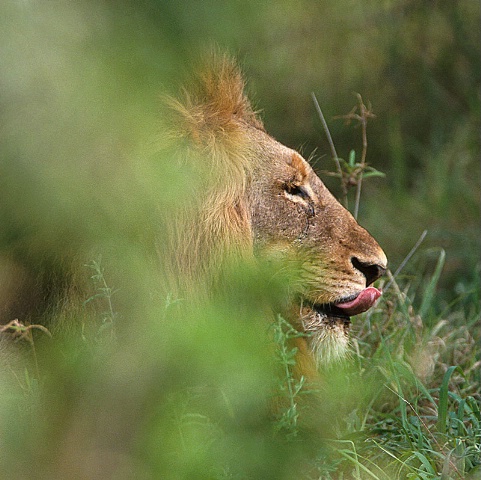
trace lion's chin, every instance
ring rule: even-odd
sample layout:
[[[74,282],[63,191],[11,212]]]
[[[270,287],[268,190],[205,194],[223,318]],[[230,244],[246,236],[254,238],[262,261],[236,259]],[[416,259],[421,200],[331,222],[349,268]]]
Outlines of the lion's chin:
[[[349,335],[350,319],[346,316],[329,314],[313,306],[303,306],[301,310],[301,319],[305,332],[309,334],[308,341],[318,368],[325,367],[341,361],[347,357],[349,349]]]

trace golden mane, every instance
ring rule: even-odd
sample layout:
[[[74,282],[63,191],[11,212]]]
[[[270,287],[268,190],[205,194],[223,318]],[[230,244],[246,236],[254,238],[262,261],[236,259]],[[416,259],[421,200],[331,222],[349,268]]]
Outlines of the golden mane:
[[[226,55],[214,54],[199,70],[188,88],[183,88],[179,99],[168,97],[165,102],[169,108],[167,135],[181,161],[195,171],[202,178],[194,196],[193,205],[188,205],[172,226],[171,251],[175,252],[175,271],[186,274],[189,282],[219,266],[229,252],[237,256],[252,252],[252,238],[249,213],[246,203],[246,188],[251,180],[254,168],[261,160],[261,156],[255,154],[256,147],[251,132],[255,130],[265,132],[264,128],[245,93],[245,83],[240,70],[235,61]]]
[[[235,132],[239,127],[239,122],[247,124],[259,129],[264,130],[263,124],[258,117],[244,91],[245,87],[245,82],[239,68],[233,59],[226,55],[213,54],[211,58],[199,69],[189,88],[182,88],[182,97],[181,101],[171,99],[170,105],[183,118],[184,126],[194,140],[200,140],[212,148],[219,140],[228,138],[230,133]]]

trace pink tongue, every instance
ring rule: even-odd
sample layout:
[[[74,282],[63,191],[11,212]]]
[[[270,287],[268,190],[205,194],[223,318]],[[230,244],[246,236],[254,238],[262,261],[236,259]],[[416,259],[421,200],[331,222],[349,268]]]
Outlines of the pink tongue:
[[[353,316],[362,313],[366,311],[373,306],[376,300],[381,296],[382,292],[374,287],[368,287],[361,292],[354,300],[342,303],[339,303],[334,306],[340,309],[349,316]]]

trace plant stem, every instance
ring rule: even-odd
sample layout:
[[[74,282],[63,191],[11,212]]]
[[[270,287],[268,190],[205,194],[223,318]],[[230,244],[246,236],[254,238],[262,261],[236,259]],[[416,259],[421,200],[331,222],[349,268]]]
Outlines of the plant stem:
[[[400,265],[392,275],[392,277],[386,286],[383,290],[384,290],[385,293],[391,285],[392,285],[395,278],[402,270],[419,247],[421,243],[422,243],[428,232],[428,230],[424,230],[420,237],[416,243],[401,263]]]
[[[311,93],[318,114],[324,129],[331,150],[331,154],[336,164],[337,170],[340,177],[343,197],[343,202],[346,208],[348,208],[347,188],[345,184],[342,170],[332,137],[331,135],[326,121],[314,92]]]
[[[361,170],[359,176],[357,184],[354,211],[354,217],[357,221],[360,202],[361,191],[362,187],[363,173],[365,167],[367,152],[367,120],[370,114],[370,109],[366,109],[366,107],[363,102],[361,95],[357,93],[358,100],[359,102],[360,114],[358,119],[361,124],[362,132],[362,152],[360,166]]]

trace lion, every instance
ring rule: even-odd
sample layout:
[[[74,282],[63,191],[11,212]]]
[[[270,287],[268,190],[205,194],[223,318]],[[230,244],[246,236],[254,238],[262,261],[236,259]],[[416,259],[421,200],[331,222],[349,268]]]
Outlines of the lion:
[[[303,375],[310,375],[310,371],[343,358],[348,350],[350,317],[362,313],[372,307],[382,293],[372,285],[387,269],[386,255],[374,239],[332,195],[306,160],[296,151],[280,143],[268,134],[258,114],[253,108],[245,92],[245,82],[237,63],[227,55],[216,55],[208,66],[200,69],[191,89],[184,89],[180,98],[167,98],[172,114],[168,137],[188,146],[182,152],[185,162],[201,162],[204,180],[195,199],[199,204],[194,214],[177,221],[171,242],[175,251],[176,268],[183,272],[183,278],[205,278],[205,273],[219,268],[226,256],[238,256],[244,259],[275,259],[294,271],[288,304],[283,313],[296,330],[307,333],[296,340],[298,352],[297,365]]]

